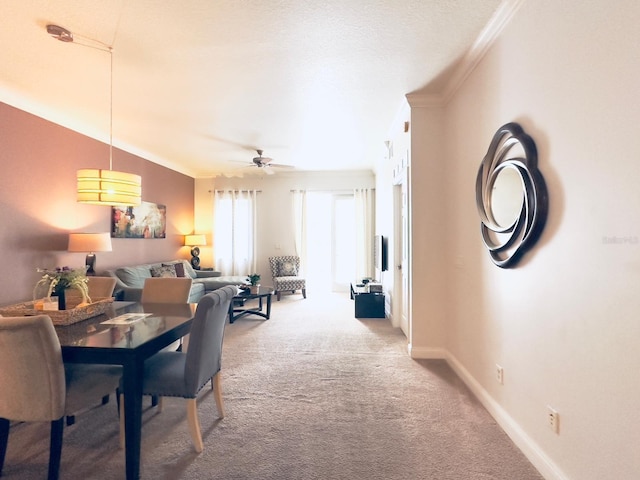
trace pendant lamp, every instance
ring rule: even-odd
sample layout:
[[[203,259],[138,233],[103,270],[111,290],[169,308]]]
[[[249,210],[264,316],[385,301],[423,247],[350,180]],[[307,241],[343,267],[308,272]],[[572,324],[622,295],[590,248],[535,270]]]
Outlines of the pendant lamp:
[[[109,170],[91,168],[77,170],[77,202],[98,205],[108,205],[137,206],[141,204],[141,179],[139,175],[113,170],[113,51],[112,47],[90,39],[89,40],[100,45],[99,47],[76,42],[76,44],[100,49],[109,53],[110,59],[110,94],[109,157]],[[47,25],[47,32],[56,39],[67,43],[74,42],[74,36],[68,29],[55,25]]]

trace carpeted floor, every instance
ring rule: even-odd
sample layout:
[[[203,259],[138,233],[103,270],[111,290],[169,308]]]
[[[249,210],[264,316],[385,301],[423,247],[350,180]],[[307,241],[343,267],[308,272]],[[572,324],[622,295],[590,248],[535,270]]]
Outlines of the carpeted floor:
[[[227,417],[219,421],[210,389],[203,390],[198,406],[205,447],[203,454],[195,455],[188,432],[183,401],[167,398],[161,415],[145,400],[141,476],[146,479],[264,479],[383,480],[399,479],[470,480],[474,479],[541,480],[540,476],[444,361],[414,361],[406,354],[406,338],[385,319],[353,319],[353,304],[347,294],[315,295],[311,291],[308,299],[288,295],[273,304],[271,321],[248,316],[226,327],[222,379]],[[118,448],[118,426],[115,401],[78,416],[75,425],[65,429],[61,471],[61,478],[115,479],[124,477],[124,452]],[[48,457],[48,424],[20,424],[12,427],[3,477],[7,479],[46,478]]]

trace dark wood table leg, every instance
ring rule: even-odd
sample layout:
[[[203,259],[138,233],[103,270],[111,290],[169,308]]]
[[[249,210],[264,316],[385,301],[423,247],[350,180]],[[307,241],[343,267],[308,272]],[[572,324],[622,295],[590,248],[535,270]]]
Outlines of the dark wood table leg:
[[[271,305],[271,299],[272,295],[269,295],[265,298],[267,298],[266,303],[267,301],[266,308],[266,319],[269,319],[270,317]]]
[[[142,384],[144,361],[136,358],[131,358],[123,367],[124,396],[125,422],[125,444],[126,466],[126,480],[138,480],[140,476],[141,427],[142,405]]]

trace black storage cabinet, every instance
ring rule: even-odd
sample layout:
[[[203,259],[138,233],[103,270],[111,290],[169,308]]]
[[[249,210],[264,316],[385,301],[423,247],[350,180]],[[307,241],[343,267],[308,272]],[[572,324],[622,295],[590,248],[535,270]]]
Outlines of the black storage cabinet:
[[[355,318],[385,318],[385,297],[384,293],[371,293],[367,291],[366,287],[360,287],[356,284],[352,283],[350,287],[351,300],[352,298],[355,303]]]

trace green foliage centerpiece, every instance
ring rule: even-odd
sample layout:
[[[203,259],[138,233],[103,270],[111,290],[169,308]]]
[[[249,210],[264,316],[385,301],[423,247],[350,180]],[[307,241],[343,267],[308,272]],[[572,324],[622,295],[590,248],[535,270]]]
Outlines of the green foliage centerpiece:
[[[88,292],[88,280],[86,274],[86,267],[74,269],[66,266],[64,267],[57,267],[55,270],[41,269],[36,270],[44,275],[39,280],[34,289],[34,299],[42,296],[38,294],[42,288],[46,288],[46,297],[50,302],[52,295],[57,296],[59,303],[59,310],[66,310],[65,291],[71,288],[79,290],[82,295],[82,304],[91,303]]]

